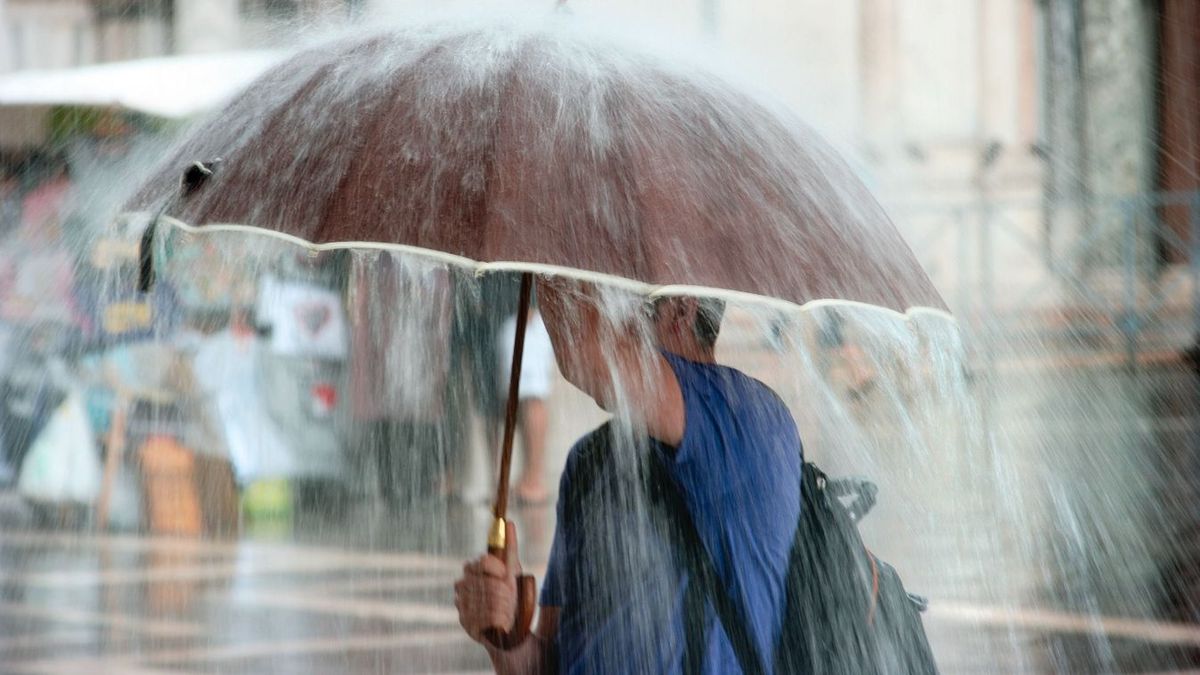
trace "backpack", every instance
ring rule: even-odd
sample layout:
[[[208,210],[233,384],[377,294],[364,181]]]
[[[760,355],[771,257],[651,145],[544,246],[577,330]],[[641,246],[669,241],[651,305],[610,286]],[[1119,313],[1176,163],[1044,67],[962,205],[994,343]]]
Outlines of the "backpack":
[[[711,603],[746,675],[785,674],[872,675],[886,673],[936,675],[937,669],[920,616],[926,601],[907,593],[896,571],[864,547],[855,523],[874,505],[875,485],[864,481],[832,481],[811,462],[803,466],[801,481],[802,504],[786,577],[786,606],[772,669],[768,670],[749,634],[740,603],[731,597],[716,575],[713,560],[703,545],[677,485],[656,453],[652,452],[646,476],[650,500],[673,526],[668,529],[675,553],[690,576],[684,599],[685,652],[683,674],[699,674],[703,660],[705,602]],[[847,496],[856,498],[849,505],[840,501]]]

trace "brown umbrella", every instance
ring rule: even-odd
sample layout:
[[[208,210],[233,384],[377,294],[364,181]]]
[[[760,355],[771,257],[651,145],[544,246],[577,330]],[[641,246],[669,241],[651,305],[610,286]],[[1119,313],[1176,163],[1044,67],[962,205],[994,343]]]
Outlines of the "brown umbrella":
[[[560,15],[533,22],[446,22],[334,43],[299,54],[263,77],[183,143],[131,204],[131,209],[162,213],[190,225],[236,224],[274,230],[317,244],[371,242],[412,246],[486,263],[512,263],[510,269],[597,273],[632,280],[648,290],[670,285],[748,293],[799,305],[824,298],[855,301],[903,312],[914,307],[943,308],[942,300],[879,205],[838,155],[801,123],[715,75],[590,34]],[[212,176],[197,169],[184,197],[177,196],[179,171],[196,161],[220,157],[223,164]],[[506,483],[502,482],[496,511],[501,547]]]

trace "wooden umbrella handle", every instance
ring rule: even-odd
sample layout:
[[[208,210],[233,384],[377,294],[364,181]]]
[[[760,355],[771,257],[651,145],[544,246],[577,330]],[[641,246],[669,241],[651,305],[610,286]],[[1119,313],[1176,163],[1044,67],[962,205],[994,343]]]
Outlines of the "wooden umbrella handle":
[[[525,336],[532,291],[532,275],[527,272],[522,274],[520,287],[508,391],[505,414],[496,498],[493,508],[493,515],[497,521],[501,521],[506,517],[511,469],[512,451],[519,408],[519,387],[525,341]],[[489,549],[496,546],[493,523],[493,533],[489,537]],[[502,546],[503,528],[498,536]]]
[[[516,577],[517,604],[513,625],[506,630],[497,627],[486,630],[483,636],[494,646],[503,650],[509,650],[522,643],[529,634],[536,605],[536,581],[532,575],[522,574]],[[506,522],[504,518],[495,518],[489,535],[488,554],[507,562]]]
[[[506,630],[499,628],[491,628],[483,632],[484,638],[496,648],[507,651],[521,644],[529,636],[537,601],[536,579],[530,574],[522,574],[516,577],[517,604],[513,625]],[[489,553],[503,560],[506,558],[504,549],[497,551],[489,546]]]
[[[532,292],[532,275],[527,272],[522,274],[506,411],[496,500],[493,509],[494,519],[488,538],[488,553],[507,562],[506,516],[513,441],[518,410],[520,376],[525,339],[525,333]],[[484,637],[497,648],[507,650],[519,645],[529,634],[536,603],[536,584],[533,576],[524,574],[517,577],[517,605],[514,625],[507,630],[498,627],[484,631]]]

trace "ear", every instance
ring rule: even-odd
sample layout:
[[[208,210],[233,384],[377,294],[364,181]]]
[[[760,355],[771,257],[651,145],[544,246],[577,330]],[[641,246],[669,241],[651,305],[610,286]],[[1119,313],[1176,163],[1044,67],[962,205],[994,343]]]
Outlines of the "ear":
[[[682,297],[676,304],[675,320],[679,325],[681,329],[685,329],[690,332],[695,323],[696,316],[699,310],[699,304],[697,299],[690,297]]]
[[[660,330],[665,330],[668,332],[675,332],[680,322],[682,309],[679,303],[674,299],[670,299],[663,302],[655,309],[654,322]]]

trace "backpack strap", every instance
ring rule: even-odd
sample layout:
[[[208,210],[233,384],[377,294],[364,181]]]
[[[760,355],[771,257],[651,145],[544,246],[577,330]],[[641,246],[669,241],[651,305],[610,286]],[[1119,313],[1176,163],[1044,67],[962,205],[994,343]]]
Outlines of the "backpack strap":
[[[765,670],[756,646],[748,632],[748,623],[742,608],[730,595],[719,579],[711,556],[701,539],[678,486],[664,465],[658,452],[652,449],[649,453],[649,472],[651,501],[660,505],[668,517],[668,532],[677,553],[682,560],[689,574],[688,584],[689,590],[685,592],[685,609],[695,601],[688,600],[693,584],[708,597],[729,639],[744,675],[765,675]],[[685,610],[685,625],[687,648],[685,652],[685,675],[699,671],[703,650],[703,642],[697,647],[692,634],[695,621],[688,621]],[[690,665],[695,671],[686,670]]]
[[[708,636],[707,610],[708,604],[708,593],[702,584],[689,582],[684,590],[683,605],[684,651],[681,675],[701,675]]]

